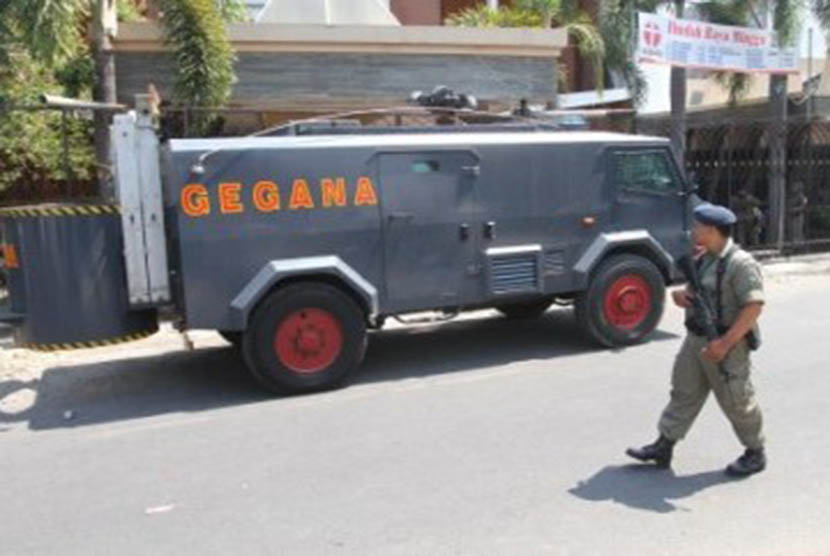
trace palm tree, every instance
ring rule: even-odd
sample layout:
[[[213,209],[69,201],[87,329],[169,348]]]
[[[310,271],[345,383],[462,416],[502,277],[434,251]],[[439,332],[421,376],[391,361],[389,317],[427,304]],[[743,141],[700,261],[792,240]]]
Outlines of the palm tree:
[[[638,12],[655,13],[660,7],[672,6],[676,17],[682,17],[685,9],[685,0],[602,0],[600,4],[600,30],[606,41],[607,59],[608,68],[619,72],[631,93],[635,105],[640,104],[644,98],[647,85],[642,72],[633,60],[633,47],[636,42],[636,20]],[[686,104],[686,68],[672,67],[670,83],[671,125],[670,134],[672,145],[679,162],[683,161],[685,148]]]
[[[780,244],[783,240],[786,190],[786,169],[787,119],[788,79],[786,75],[777,74],[770,77],[769,90],[771,125],[769,131],[770,169],[768,195],[768,237],[768,241]],[[760,17],[761,9],[756,0],[731,0],[727,2],[714,0],[697,6],[702,16],[712,22],[732,25],[766,27]],[[773,26],[779,47],[792,46],[799,30],[800,12],[803,5],[797,0],[777,0],[771,13]],[[721,73],[716,76],[730,90],[730,102],[734,104],[747,87],[750,78],[747,74],[733,73]],[[826,23],[822,16],[826,5],[825,0],[816,0],[813,7],[818,18],[826,29]]]
[[[544,28],[549,28],[553,25],[554,16],[560,14],[563,8],[561,0],[519,0],[517,4],[520,8],[534,11],[540,15],[541,19],[541,26]]]
[[[233,66],[234,56],[225,28],[226,21],[236,21],[242,16],[237,8],[244,5],[241,0],[160,0],[162,12],[161,23],[165,32],[166,42],[171,48],[178,71],[174,87],[174,100],[179,103],[205,107],[217,107],[223,105],[230,98],[234,77]],[[204,120],[201,125],[208,124]]]
[[[117,6],[120,13],[137,13],[135,0],[0,0],[0,61],[9,62],[8,51],[21,48],[35,60],[56,72],[79,61],[94,61],[95,70],[92,85],[93,101],[115,102],[114,65],[109,49],[109,35],[104,20]],[[162,13],[161,23],[177,69],[174,90],[174,100],[179,103],[210,107],[223,105],[229,99],[234,77],[233,68],[234,57],[225,28],[226,19],[238,19],[244,12],[244,2],[240,0],[159,0]],[[100,167],[109,167],[108,121],[106,117],[96,115],[96,152]],[[91,21],[93,31],[90,37],[85,31]]]
[[[526,27],[549,28],[553,26],[563,29],[574,41],[575,46],[583,57],[592,61],[598,90],[602,90],[604,86],[605,42],[599,30],[590,16],[580,8],[578,0],[517,0],[515,7],[504,6],[494,9],[481,5],[463,10],[449,17],[446,22],[449,25],[468,27]]]
[[[712,1],[696,4],[696,8],[701,17],[706,20],[717,24],[765,28],[765,23],[761,17],[761,7],[756,0],[732,0],[728,1]],[[773,28],[776,34],[779,45],[783,47],[792,45],[799,29],[799,13],[802,6],[798,0],[778,0],[773,13]],[[730,104],[735,104],[748,89],[750,74],[727,72],[714,72],[714,76],[717,81],[727,88],[730,94]],[[786,82],[786,76],[774,75],[773,81],[777,80]]]
[[[600,28],[606,41],[607,59],[610,67],[622,68],[622,74],[636,102],[641,102],[646,85],[641,70],[631,61],[637,12],[655,12],[660,6],[671,6],[676,17],[682,17],[686,8],[685,0],[602,0],[600,10]],[[723,24],[764,26],[758,14],[763,12],[761,0],[713,0],[709,2],[695,4],[695,9],[705,20]],[[686,118],[686,72],[684,68],[672,67],[670,86],[671,116],[671,141],[679,160],[683,161],[685,154]],[[795,37],[798,29],[799,0],[777,0],[774,6],[774,26],[780,45],[790,45]],[[748,87],[748,75],[721,72],[715,74],[715,78],[730,90],[730,99],[733,104]],[[783,92],[783,100],[777,100],[778,113],[786,103],[786,76],[773,76],[770,81],[770,94]],[[818,5],[826,6],[827,18],[827,28],[830,28],[830,0],[812,0]]]
[[[812,4],[811,7],[813,12],[826,33],[830,30],[830,1],[826,0],[812,0]]]

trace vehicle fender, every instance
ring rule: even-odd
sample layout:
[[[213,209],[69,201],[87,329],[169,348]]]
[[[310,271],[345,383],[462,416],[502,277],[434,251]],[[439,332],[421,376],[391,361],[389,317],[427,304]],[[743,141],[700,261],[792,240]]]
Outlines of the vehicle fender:
[[[605,233],[598,235],[580,257],[573,268],[578,287],[584,289],[588,284],[591,272],[605,257],[611,251],[619,247],[636,247],[647,250],[655,261],[659,263],[662,271],[668,272],[670,281],[674,281],[676,277],[676,271],[673,256],[646,230],[634,230],[630,231]]]
[[[377,289],[367,280],[337,256],[319,256],[313,257],[275,260],[268,262],[238,294],[230,304],[232,330],[243,330],[247,328],[249,316],[260,300],[278,283],[290,278],[319,275],[328,275],[341,279],[347,284],[365,301],[369,311],[369,318],[374,319],[378,313],[379,302]]]

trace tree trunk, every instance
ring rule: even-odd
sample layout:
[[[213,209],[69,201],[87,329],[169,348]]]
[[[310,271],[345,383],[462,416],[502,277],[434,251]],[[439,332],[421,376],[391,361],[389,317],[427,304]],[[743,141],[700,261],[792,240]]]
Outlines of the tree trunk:
[[[93,19],[93,53],[95,65],[96,80],[93,89],[93,99],[98,102],[111,103],[116,103],[115,63],[110,34],[115,15],[115,0],[95,0]],[[109,128],[111,121],[111,112],[96,110],[94,116],[94,136],[96,159],[98,170],[98,194],[103,199],[111,199],[114,195],[111,172],[112,165],[110,149],[110,135]]]
[[[786,176],[787,156],[786,148],[787,144],[787,90],[788,80],[786,75],[771,75],[770,80],[770,86],[769,90],[771,123],[769,133],[769,145],[770,159],[768,197],[767,232],[766,242],[781,249],[784,235]]]
[[[686,68],[674,66],[671,68],[670,91],[671,115],[671,125],[670,136],[672,148],[676,156],[679,167],[685,172],[686,125],[686,99],[687,95]],[[682,18],[686,0],[674,0],[676,17]]]

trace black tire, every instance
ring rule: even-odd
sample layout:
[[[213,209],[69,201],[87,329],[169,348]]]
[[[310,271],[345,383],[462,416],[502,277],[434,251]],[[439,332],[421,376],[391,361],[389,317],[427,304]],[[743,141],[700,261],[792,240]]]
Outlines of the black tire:
[[[496,309],[506,317],[510,319],[528,319],[537,318],[541,316],[549,309],[552,304],[552,300],[547,299],[538,299],[530,301],[515,303],[507,305],[497,306]]]
[[[634,345],[645,341],[654,330],[662,317],[664,308],[665,286],[663,275],[653,263],[644,257],[626,254],[614,256],[603,262],[592,274],[588,289],[577,296],[575,303],[576,317],[583,331],[594,341],[606,347],[617,347]]]
[[[240,348],[242,343],[243,332],[239,331],[235,331],[217,330],[218,334],[225,340],[236,348]]]
[[[253,377],[269,390],[281,394],[309,393],[338,387],[348,374],[360,365],[365,354],[367,342],[366,321],[363,311],[350,297],[333,286],[316,283],[303,283],[288,286],[274,293],[261,303],[252,316],[248,329],[243,336],[242,349],[246,364]],[[310,334],[312,345],[306,353],[300,345],[301,327]],[[310,367],[301,369],[307,362]],[[340,346],[336,350],[330,346]]]

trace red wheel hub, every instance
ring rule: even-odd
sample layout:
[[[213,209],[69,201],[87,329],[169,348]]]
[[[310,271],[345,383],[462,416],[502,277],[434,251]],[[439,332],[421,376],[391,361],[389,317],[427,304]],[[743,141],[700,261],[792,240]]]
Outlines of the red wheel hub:
[[[327,368],[336,360],[343,348],[343,334],[341,326],[337,318],[327,311],[314,308],[305,308],[289,314],[278,326],[275,334],[274,349],[281,363],[293,371],[302,374],[309,374],[319,372]]]
[[[652,289],[643,277],[633,274],[628,274],[617,279],[607,291],[604,300],[604,311],[607,322],[613,326],[627,330],[632,330],[645,321],[652,307]]]

